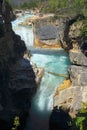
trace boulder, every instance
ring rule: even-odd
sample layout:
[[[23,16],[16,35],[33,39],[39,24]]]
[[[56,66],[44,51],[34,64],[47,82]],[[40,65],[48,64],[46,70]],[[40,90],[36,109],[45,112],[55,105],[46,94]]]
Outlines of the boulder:
[[[80,51],[82,50],[76,50],[78,51],[74,50],[70,50],[69,53],[69,55],[71,63],[79,65],[87,66],[87,57]]]
[[[87,91],[87,85],[82,87],[80,86],[72,86],[69,88],[63,89],[65,90],[60,91],[60,93],[54,97],[54,108],[56,106],[60,106],[58,107],[62,106],[63,108],[70,109],[70,114],[72,114],[72,116],[76,116],[77,112],[82,106],[83,105],[82,102],[87,102],[87,93],[86,95]]]
[[[35,35],[35,45],[38,46],[36,45],[43,46],[43,44],[49,46],[54,46],[54,48],[62,47],[61,46],[61,40],[60,35],[61,27],[54,25],[50,23],[49,24],[43,25],[35,29],[34,33]]]
[[[49,25],[45,25],[38,28],[35,32],[35,33],[38,37],[40,40],[46,40],[55,39],[59,37],[58,31],[59,33],[59,28],[51,24],[47,24]]]
[[[87,85],[87,67],[82,66],[78,66],[72,65],[69,67],[69,71],[71,82],[72,80],[72,85],[74,86],[78,85],[76,86],[83,86]]]
[[[61,46],[61,42],[63,42],[64,34],[65,24],[63,23],[64,21],[60,19],[54,20],[54,16],[52,14],[52,16],[48,14],[48,16],[44,16],[35,20],[35,18],[33,23],[34,37],[34,42],[35,46],[47,48],[60,48]]]

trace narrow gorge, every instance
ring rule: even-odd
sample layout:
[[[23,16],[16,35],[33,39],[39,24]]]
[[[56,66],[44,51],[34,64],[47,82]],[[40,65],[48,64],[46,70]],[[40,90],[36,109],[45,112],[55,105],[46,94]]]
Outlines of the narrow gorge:
[[[42,79],[39,87],[36,94],[35,95],[32,101],[32,104],[30,110],[30,116],[27,122],[26,130],[30,129],[33,130],[39,130],[44,128],[47,130],[49,129],[49,117],[53,108],[53,96],[57,86],[62,83],[62,82],[65,78],[66,77],[52,75],[50,72],[56,73],[61,75],[63,74],[68,75],[67,70],[67,68],[70,63],[68,56],[68,54],[62,49],[56,49],[58,48],[53,49],[49,47],[50,48],[39,48],[34,46],[32,40],[32,37],[29,37],[27,32],[27,35],[26,34],[27,31],[31,30],[31,27],[27,27],[27,25],[25,26],[21,26],[20,23],[22,23],[29,17],[28,19],[31,19],[32,17],[33,16],[29,14],[26,15],[19,18],[13,22],[12,23],[14,31],[21,36],[21,38],[25,39],[25,42],[27,46],[27,50],[28,48],[30,50],[32,54],[31,58],[31,62],[36,63],[39,67],[43,67],[44,69],[44,75]],[[33,31],[31,31],[29,35],[32,35]],[[27,36],[28,42],[27,43],[26,37]],[[33,39],[34,41],[35,39],[35,38]],[[23,33],[22,31],[23,29]]]
[[[14,14],[11,7],[8,2],[4,0],[0,2],[0,66],[1,64],[0,71],[0,130],[9,130],[14,129],[14,121],[15,117],[19,118],[20,125],[18,126],[17,130],[54,130],[58,129],[63,130],[70,130],[74,127],[69,123],[73,120],[70,118],[75,118],[80,108],[87,108],[86,104],[87,100],[87,53],[87,37],[81,35],[81,30],[83,27],[83,22],[86,18],[83,14],[79,14],[72,16],[66,17],[58,16],[58,14],[38,14],[34,15],[33,11],[22,11],[21,17],[16,17],[16,10]]]

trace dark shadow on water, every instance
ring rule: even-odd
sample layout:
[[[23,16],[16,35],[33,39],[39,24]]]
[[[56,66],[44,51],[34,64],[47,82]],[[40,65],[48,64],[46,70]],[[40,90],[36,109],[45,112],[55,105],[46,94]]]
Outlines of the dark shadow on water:
[[[45,48],[47,49],[39,48],[30,48],[32,54],[42,54],[47,55],[47,54],[51,55],[56,54],[64,56],[68,54],[62,49],[49,49]]]

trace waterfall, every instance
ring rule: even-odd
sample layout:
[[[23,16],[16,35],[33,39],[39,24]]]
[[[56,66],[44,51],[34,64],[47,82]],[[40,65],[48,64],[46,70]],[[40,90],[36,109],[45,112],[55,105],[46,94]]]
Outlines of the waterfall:
[[[41,81],[40,86],[39,86],[35,95],[33,98],[31,106],[31,109],[29,111],[29,115],[30,115],[28,119],[27,120],[26,126],[25,130],[48,130],[49,128],[49,117],[51,113],[53,106],[53,96],[59,84],[61,84],[65,78],[64,77],[60,77],[46,73],[49,71],[54,73],[63,74],[67,74],[67,69],[69,64],[70,64],[68,56],[64,51],[65,50],[59,50],[41,49],[36,48],[38,49],[33,48],[33,32],[31,27],[26,27],[18,26],[18,24],[19,22],[24,20],[24,19],[29,16],[22,16],[24,17],[20,18],[13,22],[12,23],[14,31],[21,36],[21,38],[25,41],[27,48],[32,46],[31,50],[32,56],[31,61],[37,64],[37,66],[42,67],[45,69],[45,73]]]
[[[12,23],[12,27],[15,33],[21,36],[21,39],[25,41],[27,48],[29,48],[33,46],[33,39],[34,41],[33,31],[31,26],[23,27],[25,26],[20,26],[19,23],[23,22],[23,21],[27,19],[25,18],[29,18],[33,16],[34,15],[27,14],[23,16],[18,18],[14,21]]]
[[[46,72],[51,71],[57,73],[67,74],[67,68],[69,64],[69,62],[68,55],[62,50],[58,52],[53,51],[52,50],[50,55],[50,49],[49,51],[41,53],[41,54],[37,52],[36,54],[36,52],[32,54],[32,58],[31,60],[39,66],[44,67],[45,71],[44,77],[42,79],[40,86],[37,91],[37,92],[34,97],[32,101],[32,103],[30,111],[30,116],[27,121],[27,123],[26,130],[47,130],[49,129],[48,125],[49,121],[49,117],[51,113],[53,106],[53,98],[55,91],[59,84],[61,84],[65,78],[64,77],[60,77],[52,75]]]

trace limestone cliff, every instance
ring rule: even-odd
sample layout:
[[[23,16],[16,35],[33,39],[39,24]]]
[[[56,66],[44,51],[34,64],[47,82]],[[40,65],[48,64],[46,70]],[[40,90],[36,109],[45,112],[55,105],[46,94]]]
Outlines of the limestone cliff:
[[[71,63],[71,66],[70,64],[68,71],[70,76],[71,84],[72,82],[71,86],[68,87],[66,82],[63,87],[62,91],[58,91],[58,95],[57,93],[54,97],[54,106],[61,106],[65,108],[69,108],[70,110],[70,114],[71,112],[72,116],[75,116],[78,110],[82,107],[83,107],[83,103],[86,102],[87,102],[87,58],[84,52],[87,50],[86,45],[87,44],[86,41],[87,38],[81,37],[81,29],[83,25],[82,20],[77,20],[79,21],[72,23],[74,24],[71,24],[69,29],[68,38],[70,39],[71,47],[69,49],[69,55]],[[58,88],[61,88],[62,84],[61,86]],[[82,47],[85,46],[85,48]]]

